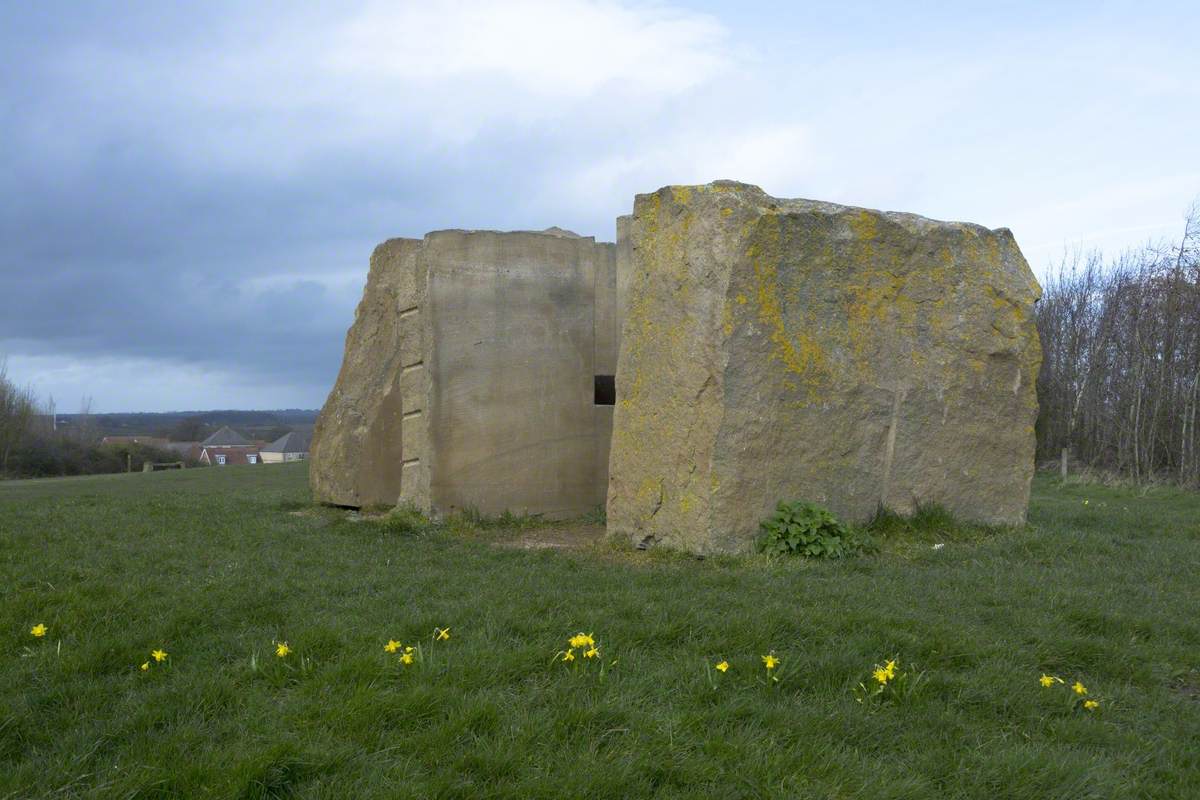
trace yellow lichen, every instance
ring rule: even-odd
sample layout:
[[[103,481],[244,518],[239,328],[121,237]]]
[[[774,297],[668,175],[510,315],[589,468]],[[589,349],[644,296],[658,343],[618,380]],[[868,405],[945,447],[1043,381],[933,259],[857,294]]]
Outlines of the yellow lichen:
[[[780,238],[780,221],[776,215],[763,217],[759,229],[760,235],[748,249],[756,280],[758,317],[770,330],[774,349],[772,357],[779,360],[789,372],[800,377],[808,391],[810,401],[815,398],[816,389],[827,380],[826,355],[817,340],[806,331],[789,332],[783,316],[778,285],[778,265]]]
[[[850,216],[849,220],[849,224],[854,235],[858,239],[864,241],[869,241],[878,237],[878,220],[876,215],[866,210],[862,210],[855,214]]]

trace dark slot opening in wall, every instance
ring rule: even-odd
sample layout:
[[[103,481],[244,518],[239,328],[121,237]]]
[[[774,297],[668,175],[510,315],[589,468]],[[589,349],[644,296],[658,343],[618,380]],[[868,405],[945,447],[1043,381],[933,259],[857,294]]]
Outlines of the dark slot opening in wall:
[[[606,405],[610,406],[615,405],[615,377],[612,375],[594,375],[594,405]]]

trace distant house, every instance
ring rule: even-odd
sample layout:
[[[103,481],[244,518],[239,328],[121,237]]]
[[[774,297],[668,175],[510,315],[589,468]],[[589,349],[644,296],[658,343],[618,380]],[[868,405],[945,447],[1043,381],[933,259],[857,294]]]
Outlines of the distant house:
[[[253,448],[255,444],[227,426],[224,426],[204,440],[200,445],[204,448],[214,447],[225,448]]]
[[[202,450],[202,446],[200,442],[169,442],[165,448],[170,451],[176,453],[179,457],[190,461],[199,460]]]
[[[308,459],[311,440],[311,434],[295,432],[290,432],[260,450],[263,463],[280,463]]]
[[[255,464],[261,463],[260,455],[254,448],[247,446],[202,446],[198,461],[203,465],[216,466]]]

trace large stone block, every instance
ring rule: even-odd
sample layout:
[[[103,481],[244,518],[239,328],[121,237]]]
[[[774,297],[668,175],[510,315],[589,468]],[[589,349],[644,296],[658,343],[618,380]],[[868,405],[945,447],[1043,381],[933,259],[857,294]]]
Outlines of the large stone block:
[[[392,239],[378,246],[372,254],[366,287],[347,336],[344,358],[337,380],[316,422],[310,453],[310,482],[315,498],[321,502],[352,507],[396,504],[399,499],[403,458],[400,435],[403,411],[421,407],[421,400],[404,385],[405,357],[414,358],[401,333],[424,303],[427,283],[420,257],[424,242],[412,239]]]
[[[489,515],[509,511],[562,517],[583,513],[605,503],[612,408],[593,405],[596,372],[613,373],[617,350],[615,246],[554,229],[542,232],[436,231],[419,240],[392,240],[376,249],[363,298],[348,336],[342,370],[316,425],[311,456],[311,484],[317,501],[356,507],[407,502],[435,515],[471,507]]]
[[[1035,385],[1041,354],[1032,311],[1041,290],[1009,231],[804,200],[775,199],[753,186],[720,181],[706,186],[675,186],[637,197],[628,232],[632,263],[619,359],[607,509],[610,534],[700,553],[742,551],[751,548],[761,522],[780,500],[805,499],[822,503],[847,520],[866,521],[882,506],[907,514],[920,502],[939,503],[963,518],[988,523],[1021,523],[1025,517],[1034,458]]]

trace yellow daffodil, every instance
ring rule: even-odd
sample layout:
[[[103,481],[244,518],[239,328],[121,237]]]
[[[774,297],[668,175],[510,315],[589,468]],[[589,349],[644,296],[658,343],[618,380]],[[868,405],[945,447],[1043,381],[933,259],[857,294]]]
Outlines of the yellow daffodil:
[[[400,656],[400,663],[407,665],[410,665],[414,663],[414,658],[411,651],[406,652]]]
[[[1100,702],[1092,699],[1088,699],[1083,703],[1083,707],[1088,710],[1094,710],[1099,707]]]
[[[715,669],[723,673],[727,672],[730,666],[728,662],[723,660],[715,665]]]
[[[886,673],[889,680],[895,678],[896,661],[891,660],[887,662],[884,668],[885,673]]]
[[[766,669],[769,671],[775,668],[780,662],[780,660],[772,654],[768,654],[761,657]]]
[[[405,653],[412,653],[415,649],[411,646],[406,646],[405,649]]]
[[[31,628],[30,631],[31,635],[37,638],[40,638],[45,636],[48,630],[44,624],[39,623]]]
[[[150,663],[148,661],[143,663],[139,668],[143,671],[148,671],[150,667]]]
[[[1063,683],[1063,679],[1053,676],[1044,674],[1038,679],[1041,686],[1048,688],[1052,686],[1056,683]]]
[[[389,653],[396,653],[400,649],[401,645],[400,643],[394,640],[389,640],[385,646],[384,645],[384,650]]]
[[[441,641],[450,639],[450,629],[448,628],[443,629],[439,628],[435,628],[435,639]]]
[[[882,685],[886,685],[891,676],[885,668],[876,667],[873,671],[872,675],[877,682]]]
[[[1071,688],[1077,694],[1082,696],[1087,694],[1088,692],[1087,688],[1080,682],[1076,681]]]
[[[593,646],[585,652],[584,655],[587,658],[594,658],[599,656],[599,649]]]
[[[568,649],[562,656],[561,660],[565,662],[569,662],[575,660],[575,656],[572,649]]]
[[[580,632],[569,639],[569,643],[570,647],[575,648],[592,647],[595,643],[593,638],[591,635]]]
[[[277,657],[282,658],[287,656],[292,650],[286,642],[281,642],[277,643],[275,653]]]
[[[155,662],[160,663],[164,661],[168,658],[168,653],[160,649],[155,649],[151,654]]]

